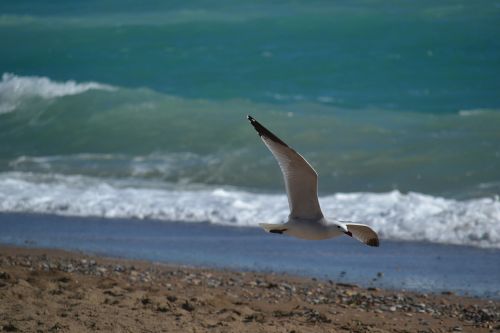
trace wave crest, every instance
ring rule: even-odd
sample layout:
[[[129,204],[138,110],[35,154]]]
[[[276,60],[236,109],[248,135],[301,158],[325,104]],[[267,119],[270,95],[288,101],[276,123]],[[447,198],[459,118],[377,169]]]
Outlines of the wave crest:
[[[202,186],[198,187],[181,187],[170,184],[164,184],[96,178],[92,177],[54,175],[13,172],[0,173],[0,212],[24,212],[79,216],[93,216],[109,218],[132,218],[187,222],[201,222],[237,226],[255,226],[260,222],[279,223],[288,215],[288,204],[285,195],[257,193],[228,188]],[[370,224],[384,238],[413,241],[425,241],[485,247],[500,248],[500,202],[498,198],[483,198],[460,201],[416,193],[404,194],[398,191],[383,193],[359,193],[337,194],[320,198],[323,211],[328,215],[335,213],[335,218]]]
[[[3,73],[0,85],[0,114],[14,111],[20,106],[23,100],[36,97],[46,99],[50,99],[70,95],[74,95],[83,93],[89,90],[101,90],[112,91],[117,89],[111,86],[94,82],[77,83],[71,80],[64,82],[55,82],[46,77],[30,76],[18,76],[11,73]]]

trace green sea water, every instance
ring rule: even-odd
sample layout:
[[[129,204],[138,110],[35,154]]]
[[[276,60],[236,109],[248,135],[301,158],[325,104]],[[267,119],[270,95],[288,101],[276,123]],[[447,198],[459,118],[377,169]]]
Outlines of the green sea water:
[[[493,1],[223,1],[93,1],[0,1],[0,211],[33,212],[114,217],[146,217],[182,221],[232,222],[237,225],[251,225],[288,214],[280,169],[245,118],[249,113],[298,151],[318,170],[320,201],[335,212],[351,212],[341,218],[357,218],[384,229],[387,237],[500,247],[500,42],[500,3]],[[454,229],[456,234],[443,238],[433,228],[437,225]],[[429,222],[429,235],[411,226]],[[253,199],[263,205],[249,207]],[[363,199],[368,205],[356,206]]]
[[[442,113],[481,108],[498,108],[500,101],[499,87],[500,51],[500,5],[494,1],[334,1],[127,1],[3,1],[0,5],[0,36],[1,42],[0,71],[23,75],[36,75],[58,80],[96,81],[129,88],[145,87],[167,94],[181,97],[220,100],[239,98],[280,104],[304,101],[351,109],[374,108],[388,110]]]
[[[281,186],[266,170],[262,175],[257,169],[272,163],[266,152],[258,147],[244,120],[245,113],[252,114],[302,151],[325,176],[324,192],[401,189],[435,193],[476,193],[497,191],[500,178],[500,31],[500,6],[494,1],[461,2],[409,1],[292,1],[251,2],[239,1],[144,2],[124,1],[5,1],[0,4],[0,73],[12,73],[18,77],[45,77],[54,82],[97,82],[118,87],[116,91],[87,91],[80,95],[49,98],[28,92],[57,87],[35,86],[12,98],[15,83],[4,77],[0,94],[4,108],[16,108],[0,116],[0,154],[4,171],[16,156],[67,156],[70,165],[77,164],[75,154],[116,154],[138,156],[192,153],[195,161],[190,167],[160,177],[176,182],[185,172],[189,181],[264,187]]]

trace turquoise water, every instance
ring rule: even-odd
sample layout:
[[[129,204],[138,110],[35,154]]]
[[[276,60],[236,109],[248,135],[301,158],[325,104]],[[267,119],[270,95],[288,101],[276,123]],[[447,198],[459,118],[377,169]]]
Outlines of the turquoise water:
[[[0,6],[0,191],[0,211],[31,212],[90,216],[155,218],[167,220],[225,222],[245,226],[287,215],[281,175],[275,162],[244,118],[250,113],[308,159],[320,175],[319,193],[324,207],[332,207],[331,215],[344,219],[360,219],[382,229],[395,224],[385,237],[500,247],[500,63],[500,5],[493,1],[460,2],[456,1],[336,1],[246,1],[138,2],[112,1],[1,1]],[[241,215],[247,196],[260,203]],[[435,225],[455,231],[451,237],[435,234]],[[362,198],[371,204],[354,211],[349,208]],[[412,225],[430,223],[428,231],[418,231]],[[266,208],[269,199],[277,204]]]
[[[64,1],[42,2],[38,1],[4,2],[0,5],[0,37],[2,41],[1,71],[24,75],[46,76],[55,80],[97,81],[129,88],[145,87],[164,93],[181,97],[220,100],[237,98],[281,104],[294,103],[295,99],[352,109],[373,108],[387,110],[443,113],[478,108],[498,108],[500,102],[499,87],[500,51],[499,28],[500,8],[495,1],[460,2],[456,1],[403,1],[396,4],[391,1],[263,1],[213,1],[167,2],[79,1],[68,3]]]

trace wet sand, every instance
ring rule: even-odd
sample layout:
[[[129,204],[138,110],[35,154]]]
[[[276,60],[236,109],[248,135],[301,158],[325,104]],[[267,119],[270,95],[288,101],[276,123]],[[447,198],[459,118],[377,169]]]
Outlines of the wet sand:
[[[307,278],[302,278],[281,274],[270,274],[173,266],[149,262],[106,258],[56,250],[22,248],[0,246],[0,328],[8,332],[80,332],[93,331],[118,332],[361,332],[500,332],[500,301],[464,297],[451,294],[423,294],[400,291],[391,291]]]
[[[489,249],[420,242],[402,242],[383,239],[380,248],[367,247],[353,239],[342,237],[332,240],[313,242],[267,233],[260,228],[223,226],[206,223],[181,223],[150,220],[116,219],[30,214],[16,214],[0,213],[0,244],[39,248],[53,248],[86,253],[98,253],[111,257],[130,258],[156,262],[236,270],[240,271],[279,272],[312,278],[331,279],[336,282],[353,283],[368,287],[399,290],[403,289],[426,293],[446,291],[452,291],[461,295],[500,299],[500,249]]]

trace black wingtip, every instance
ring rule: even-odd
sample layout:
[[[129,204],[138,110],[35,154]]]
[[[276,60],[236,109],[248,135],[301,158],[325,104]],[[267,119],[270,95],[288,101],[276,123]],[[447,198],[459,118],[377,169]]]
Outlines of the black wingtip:
[[[253,124],[257,122],[252,116],[248,115],[247,114],[247,118],[250,122],[251,123]]]
[[[270,131],[259,123],[259,122],[249,115],[247,115],[247,118],[255,129],[258,132],[259,136],[264,136],[269,139],[276,142],[288,147],[289,146],[285,143]]]
[[[268,231],[271,233],[282,234],[286,231],[288,230],[286,229],[272,229]]]
[[[379,244],[379,239],[377,238],[373,238],[369,239],[366,243],[368,245],[374,247],[379,247],[380,243]]]

